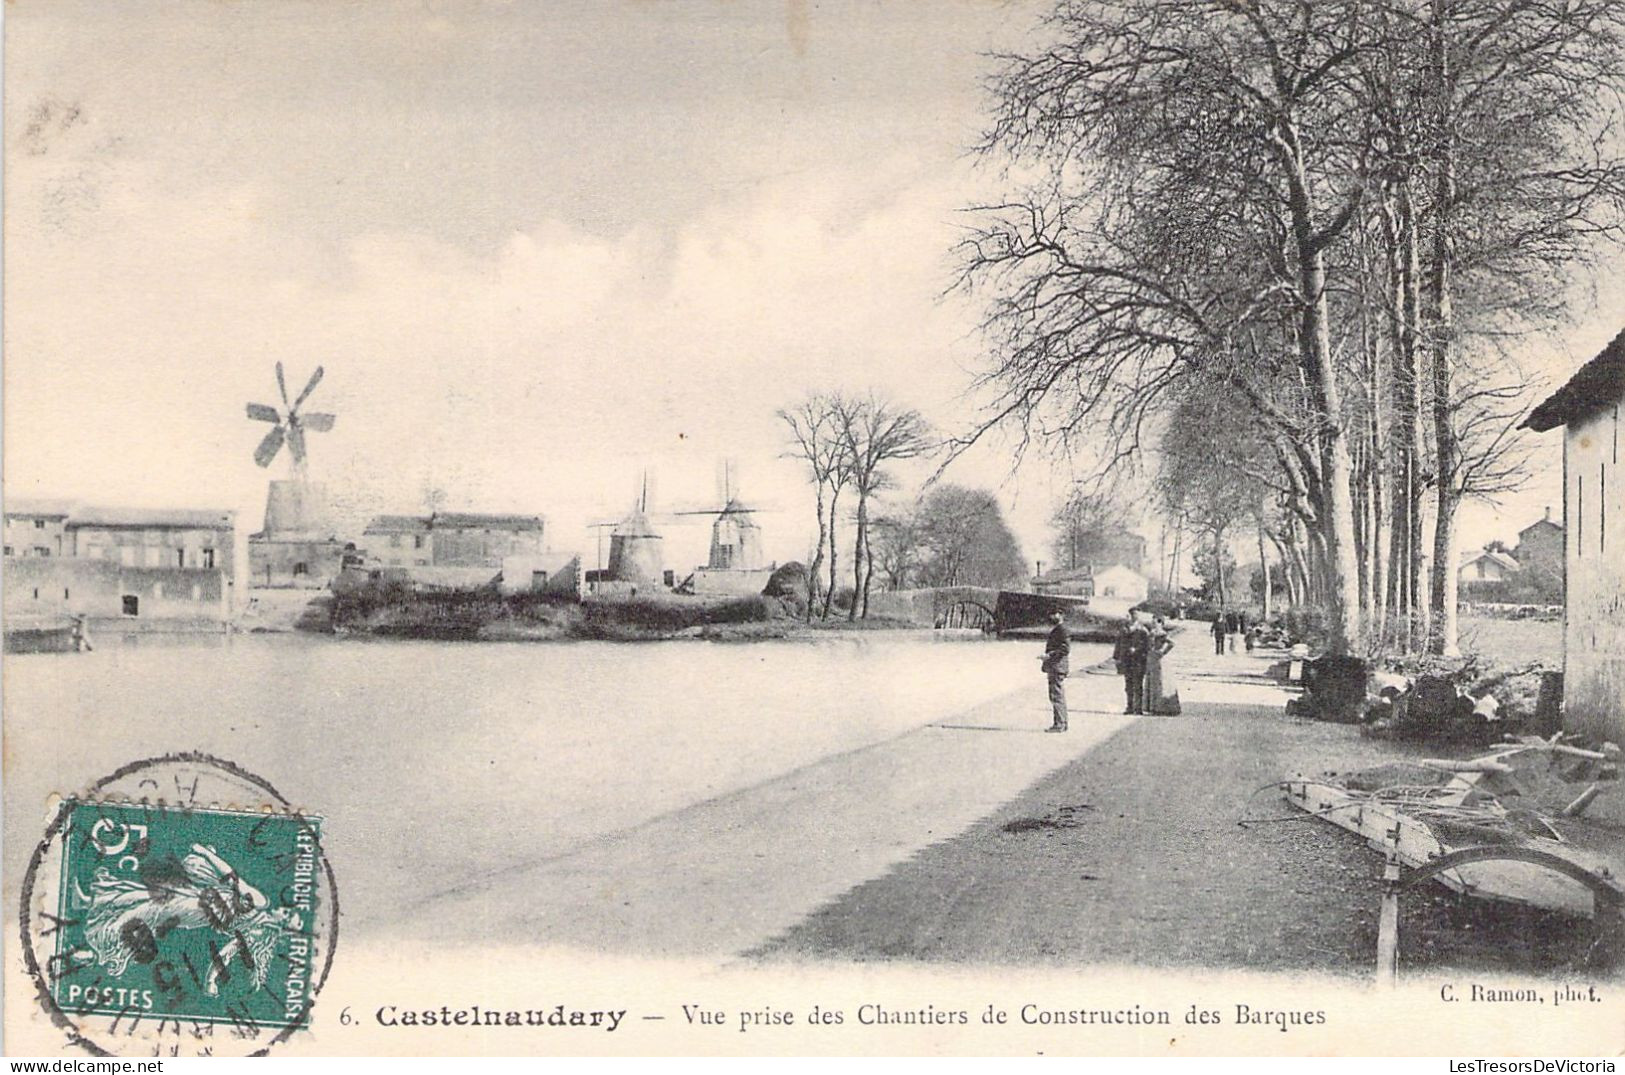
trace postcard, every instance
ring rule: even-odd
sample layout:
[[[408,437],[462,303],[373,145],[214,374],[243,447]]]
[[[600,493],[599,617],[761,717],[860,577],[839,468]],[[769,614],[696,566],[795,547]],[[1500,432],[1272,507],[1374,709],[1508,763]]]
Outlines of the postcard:
[[[1625,12],[1604,0],[1538,6],[1506,0],[1021,0],[615,3],[12,0],[4,10],[4,1037],[11,1056],[955,1055],[1616,1057],[1625,1046],[1625,866],[1622,403]]]

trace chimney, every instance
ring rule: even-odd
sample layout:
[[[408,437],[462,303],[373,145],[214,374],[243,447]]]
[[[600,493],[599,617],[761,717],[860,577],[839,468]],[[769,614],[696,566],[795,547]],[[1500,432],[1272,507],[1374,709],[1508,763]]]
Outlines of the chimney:
[[[1547,505],[1545,509],[1544,521],[1550,522],[1551,517],[1551,506]]]
[[[1042,576],[1043,572],[1043,561],[1036,561],[1035,576]]]

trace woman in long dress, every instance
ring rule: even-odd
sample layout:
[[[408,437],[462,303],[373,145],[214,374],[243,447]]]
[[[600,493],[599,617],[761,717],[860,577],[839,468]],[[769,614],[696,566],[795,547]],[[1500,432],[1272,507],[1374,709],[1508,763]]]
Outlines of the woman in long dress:
[[[1147,659],[1145,686],[1147,712],[1154,715],[1180,715],[1181,705],[1176,681],[1165,665],[1164,658],[1174,645],[1162,616],[1156,616],[1150,634],[1150,642]]]

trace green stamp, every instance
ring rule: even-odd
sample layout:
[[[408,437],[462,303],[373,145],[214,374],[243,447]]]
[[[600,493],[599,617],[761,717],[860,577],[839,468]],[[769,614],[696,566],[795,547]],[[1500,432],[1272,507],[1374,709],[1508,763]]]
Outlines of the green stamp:
[[[63,805],[61,853],[50,989],[58,1008],[74,1016],[103,1015],[125,1020],[185,1020],[190,1024],[230,1024],[236,1028],[294,1028],[308,1020],[316,975],[317,928],[321,907],[320,819],[286,812],[68,800]]]

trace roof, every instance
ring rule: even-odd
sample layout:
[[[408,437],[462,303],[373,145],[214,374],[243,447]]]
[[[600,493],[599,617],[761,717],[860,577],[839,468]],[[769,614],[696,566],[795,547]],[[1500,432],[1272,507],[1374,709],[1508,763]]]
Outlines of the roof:
[[[1520,426],[1544,432],[1586,416],[1620,400],[1625,394],[1625,331],[1621,331],[1601,353],[1583,366],[1559,389],[1535,408]]]
[[[74,504],[71,500],[19,498],[5,498],[4,515],[9,516],[55,518],[64,518],[71,514]]]
[[[216,509],[141,508],[85,506],[73,512],[67,519],[67,527],[223,529],[235,529],[235,512]]]
[[[534,515],[463,513],[435,513],[429,521],[430,528],[473,529],[541,530],[543,526],[542,517]]]
[[[1111,574],[1128,574],[1143,579],[1147,577],[1142,573],[1124,564],[1118,563],[1102,569],[1094,574],[1096,578]]]
[[[1083,580],[1093,578],[1093,571],[1087,564],[1075,568],[1055,569],[1034,577],[1033,582],[1048,583]]]
[[[364,533],[416,532],[426,531],[429,527],[430,518],[425,516],[389,515],[379,515],[373,517],[364,529]]]
[[[1560,533],[1563,532],[1563,525],[1548,518],[1543,518],[1527,526],[1518,532],[1520,536],[1525,535],[1536,529],[1544,526]]]
[[[636,509],[615,526],[611,536],[656,538],[660,537],[645,513],[641,509]]]
[[[1521,569],[1519,562],[1509,554],[1498,551],[1486,549],[1467,550],[1462,554],[1461,567],[1467,566],[1482,559],[1488,559],[1511,571],[1517,571]]]

